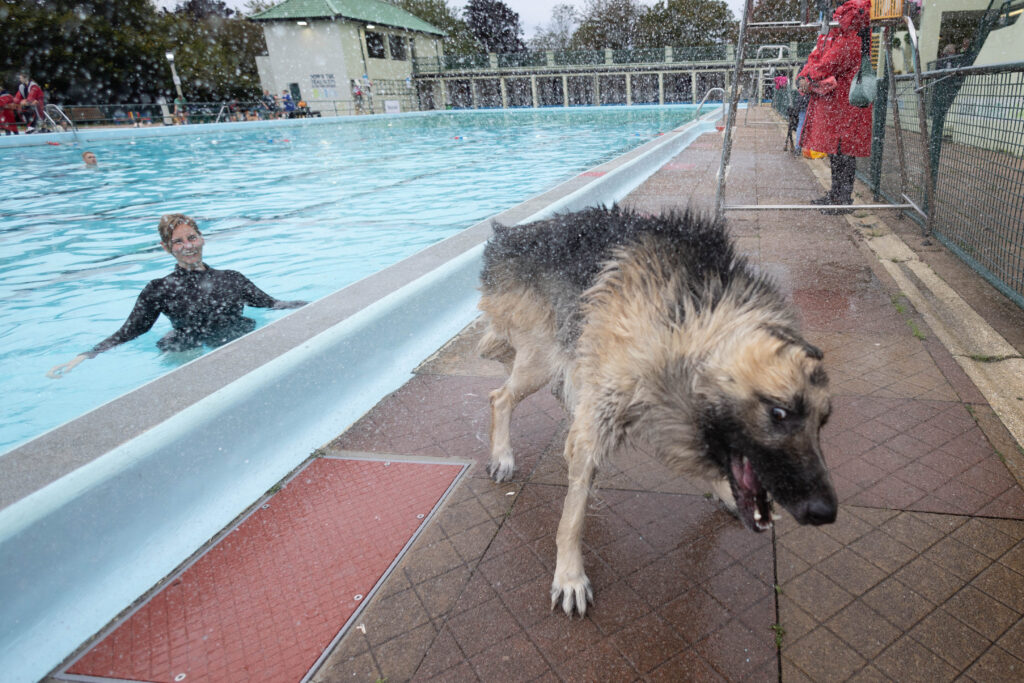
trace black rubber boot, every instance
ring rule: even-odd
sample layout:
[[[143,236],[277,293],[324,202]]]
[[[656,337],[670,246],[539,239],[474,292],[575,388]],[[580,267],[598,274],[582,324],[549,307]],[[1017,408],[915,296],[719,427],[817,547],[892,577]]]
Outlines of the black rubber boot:
[[[831,189],[827,196],[831,201],[821,203],[837,206],[852,205],[852,193],[856,169],[856,161],[854,157],[838,153],[829,156],[831,175]],[[848,213],[853,210],[849,208],[832,208],[820,210],[823,214],[830,215]]]
[[[856,158],[852,156],[836,154],[832,172],[832,194],[835,204],[852,204],[852,194],[856,170]]]

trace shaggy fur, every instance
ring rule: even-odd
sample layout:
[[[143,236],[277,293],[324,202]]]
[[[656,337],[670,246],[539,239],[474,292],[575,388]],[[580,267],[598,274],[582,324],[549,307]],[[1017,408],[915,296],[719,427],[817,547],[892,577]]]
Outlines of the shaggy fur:
[[[804,525],[834,522],[838,504],[820,451],[818,433],[830,410],[822,353],[799,336],[794,313],[775,287],[736,254],[723,225],[689,213],[650,217],[617,209],[590,209],[519,227],[497,227],[485,250],[480,307],[487,325],[479,349],[482,356],[503,362],[510,376],[491,396],[491,457],[488,471],[496,482],[511,479],[515,466],[509,435],[511,414],[517,403],[550,382],[572,420],[564,450],[569,472],[568,490],[557,534],[557,563],[551,591],[552,608],[560,601],[565,613],[584,613],[593,593],[582,563],[581,538],[588,494],[596,471],[628,437],[642,437],[670,467],[707,481],[717,496],[753,531],[771,528],[773,498]]]

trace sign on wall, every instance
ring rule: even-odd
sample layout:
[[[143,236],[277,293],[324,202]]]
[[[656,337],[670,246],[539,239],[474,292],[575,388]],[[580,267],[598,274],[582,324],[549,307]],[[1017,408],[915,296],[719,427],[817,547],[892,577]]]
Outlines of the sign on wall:
[[[395,114],[400,113],[400,102],[397,100],[385,100],[385,114]]]
[[[310,77],[312,89],[312,99],[338,99],[335,77],[334,74],[311,74]]]

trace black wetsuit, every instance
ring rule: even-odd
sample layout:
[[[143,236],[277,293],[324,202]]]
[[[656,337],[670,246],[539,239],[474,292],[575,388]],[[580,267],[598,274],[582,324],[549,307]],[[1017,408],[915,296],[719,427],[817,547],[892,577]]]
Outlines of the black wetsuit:
[[[133,339],[150,330],[161,313],[169,318],[174,329],[157,342],[161,351],[181,351],[205,345],[218,346],[255,329],[255,321],[242,315],[244,305],[260,308],[288,308],[300,305],[305,302],[286,302],[275,299],[258,288],[241,273],[231,270],[216,270],[206,266],[205,270],[187,270],[177,266],[173,272],[165,277],[150,281],[141,292],[129,317],[119,330],[84,354],[90,358],[110,348]]]

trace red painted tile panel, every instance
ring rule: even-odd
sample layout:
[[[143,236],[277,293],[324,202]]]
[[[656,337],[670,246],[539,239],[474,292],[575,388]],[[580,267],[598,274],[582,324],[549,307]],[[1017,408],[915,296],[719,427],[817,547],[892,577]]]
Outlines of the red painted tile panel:
[[[90,651],[67,670],[78,675],[171,683],[183,673],[186,681],[297,681],[307,672],[352,614],[368,594],[423,522],[459,473],[462,466],[318,458]]]

